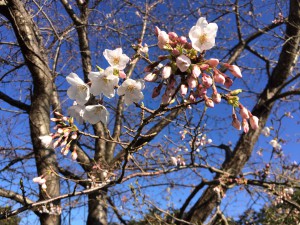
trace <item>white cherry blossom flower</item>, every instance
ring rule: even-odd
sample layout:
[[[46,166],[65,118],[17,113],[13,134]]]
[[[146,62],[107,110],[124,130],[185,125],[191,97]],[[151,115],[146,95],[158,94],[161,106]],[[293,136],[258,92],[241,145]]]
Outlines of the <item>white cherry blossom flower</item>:
[[[123,85],[119,87],[117,92],[119,96],[124,95],[125,100],[125,104],[128,105],[132,104],[133,102],[137,103],[145,97],[141,91],[143,88],[144,90],[144,81],[142,80],[138,80],[136,81],[132,79],[127,79],[121,84]]]
[[[75,118],[76,121],[80,124],[84,123],[83,122],[83,116],[84,106],[78,105],[76,104],[78,103],[74,102],[74,105],[70,107],[69,107],[67,111],[70,116]]]
[[[176,60],[176,64],[177,66],[181,72],[185,72],[189,67],[191,65],[191,61],[188,57],[184,55],[181,55],[177,57]]]
[[[208,23],[205,17],[200,17],[197,22],[195,27],[194,25],[189,32],[189,39],[190,37],[192,43],[192,47],[198,51],[202,52],[202,51],[211,49],[215,44],[215,40],[218,28],[217,24],[215,23]]]
[[[42,135],[44,136],[39,136],[40,141],[41,139],[42,144],[45,148],[52,147],[53,147],[52,140],[53,140],[51,135]]]
[[[104,106],[99,104],[100,105],[90,105],[85,107],[83,114],[83,118],[86,122],[87,121],[92,124],[95,124],[101,121],[103,124],[107,124],[108,119],[109,115],[109,113],[107,109]]]
[[[118,77],[113,74],[113,70],[115,70],[111,67],[109,67],[105,70],[100,72],[90,72],[88,76],[88,77],[91,81],[92,82],[90,90],[93,95],[98,95],[103,94],[107,97],[110,98],[114,97],[115,93],[115,89],[114,88],[118,85],[119,79]]]
[[[120,70],[124,70],[126,66],[130,59],[126,54],[122,54],[122,48],[118,48],[114,50],[110,50],[106,49],[103,54],[106,59],[111,66],[116,69]]]
[[[66,78],[69,84],[71,84],[71,87],[67,90],[67,94],[71,100],[72,99],[75,100],[79,105],[83,105],[88,101],[90,97],[90,93],[89,86],[86,84],[85,84],[83,80],[79,78],[77,74],[73,73],[70,73]]]
[[[269,137],[270,135],[270,128],[268,127],[264,127],[261,132],[265,137]]]
[[[279,142],[275,139],[272,140],[268,143],[274,148],[277,150],[279,150],[283,147],[278,143]]]

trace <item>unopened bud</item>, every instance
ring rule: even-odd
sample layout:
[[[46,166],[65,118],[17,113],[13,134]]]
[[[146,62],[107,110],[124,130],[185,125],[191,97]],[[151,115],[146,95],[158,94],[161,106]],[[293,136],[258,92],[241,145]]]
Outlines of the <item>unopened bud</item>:
[[[187,43],[187,38],[183,36],[181,36],[177,39],[180,44],[185,45],[183,44]]]
[[[234,90],[230,92],[229,91],[229,95],[231,95],[235,96],[242,92],[242,89],[237,89],[235,90]]]

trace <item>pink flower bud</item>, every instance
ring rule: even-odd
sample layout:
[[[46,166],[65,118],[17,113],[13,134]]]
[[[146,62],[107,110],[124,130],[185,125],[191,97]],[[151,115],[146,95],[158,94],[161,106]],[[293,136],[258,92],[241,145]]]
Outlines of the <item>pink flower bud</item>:
[[[73,151],[71,155],[72,160],[75,161],[76,161],[76,160],[78,156],[77,152],[75,151]]]
[[[241,71],[239,67],[235,65],[231,65],[227,63],[222,64],[236,77],[238,78],[242,78],[242,76]]]
[[[165,67],[164,66],[162,70],[162,74],[161,74],[163,79],[165,79],[169,78],[172,72],[172,70],[170,66],[166,66]]]
[[[126,73],[123,71],[119,71],[119,76],[120,78],[125,79],[126,77]]]
[[[158,36],[161,31],[160,28],[159,29],[156,25],[155,30],[155,35]]]
[[[200,67],[198,65],[194,65],[192,68],[192,75],[194,78],[198,78],[200,76],[201,72]]]
[[[76,140],[78,136],[77,133],[73,133],[71,136],[72,141],[73,140]]]
[[[43,185],[41,186],[43,190],[46,190],[47,189],[47,185],[44,183],[45,184],[41,184]]]
[[[259,121],[258,117],[254,116],[251,116],[249,119],[250,125],[252,129],[256,130],[259,126],[258,121],[259,123]]]
[[[199,84],[197,88],[197,96],[202,97],[204,96],[202,95],[206,95],[207,91],[207,88],[205,87],[201,84]]]
[[[218,93],[213,93],[212,98],[213,102],[217,104],[221,102],[221,95]]]
[[[247,133],[249,130],[249,125],[247,120],[245,119],[243,119],[242,122],[242,126],[245,133]]]
[[[221,74],[219,73],[215,73],[213,77],[213,78],[216,83],[219,83],[224,85],[225,81],[225,77]]]
[[[189,88],[193,89],[193,88],[197,87],[198,81],[197,79],[192,76],[188,76],[187,81]]]
[[[176,60],[176,64],[177,66],[181,72],[185,72],[189,67],[191,63],[191,61],[188,57],[184,55],[181,55],[177,57]]]
[[[191,50],[193,48],[191,43],[187,42],[188,43],[185,43],[183,47],[188,50]]]
[[[205,101],[205,105],[210,108],[213,108],[214,106],[214,101],[213,103],[212,99],[206,97]]]
[[[206,63],[211,67],[217,67],[219,63],[219,60],[214,58],[212,58],[208,60],[207,61]]]
[[[175,57],[180,55],[180,51],[177,49],[173,49],[172,51],[172,55],[175,56]]]
[[[202,76],[202,83],[204,87],[209,88],[212,84],[212,78],[209,76],[203,73]]]
[[[183,44],[187,43],[187,38],[183,36],[181,36],[177,39],[180,44],[185,45]]]
[[[244,106],[240,105],[239,108],[240,106],[240,111],[239,112],[242,118],[245,119],[249,119],[249,117],[248,108],[247,110]]]
[[[233,83],[232,79],[228,78],[230,77],[225,77],[225,83],[224,84],[226,88],[230,88],[231,87]]]
[[[233,121],[232,119],[232,126],[238,130],[241,130],[241,124],[236,115],[237,114],[233,114],[232,117]]]
[[[158,35],[158,44],[159,48],[164,49],[164,46],[169,43],[170,39],[169,41],[169,35],[164,31],[160,31]]]
[[[168,35],[169,35],[169,39],[172,41],[176,41],[178,37],[178,35],[174,32],[169,32]]]
[[[181,84],[180,91],[181,95],[184,96],[187,94],[188,89],[187,85],[183,84]]]
[[[205,70],[209,69],[209,65],[207,64],[204,64],[200,65],[200,67],[201,71],[205,71]]]
[[[195,102],[196,100],[195,93],[192,91],[190,91],[189,100],[191,102]]]

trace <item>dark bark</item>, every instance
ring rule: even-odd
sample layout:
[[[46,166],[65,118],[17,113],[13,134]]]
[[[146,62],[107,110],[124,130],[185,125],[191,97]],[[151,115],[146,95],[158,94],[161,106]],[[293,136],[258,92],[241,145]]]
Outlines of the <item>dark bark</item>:
[[[298,58],[300,39],[300,2],[297,0],[290,0],[290,10],[286,30],[285,43],[280,54],[277,66],[275,67],[269,80],[257,103],[252,111],[252,114],[257,116],[260,121],[260,128],[256,130],[252,130],[246,134],[243,134],[240,138],[234,150],[232,157],[223,163],[223,170],[230,173],[235,176],[239,174],[250,157],[254,146],[257,141],[262,128],[263,128],[271,112],[274,102],[268,100],[279,94],[282,88],[283,83],[288,79]],[[212,187],[209,186],[187,214],[185,219],[195,224],[201,224],[206,220],[217,205],[217,196]],[[215,178],[219,178],[218,174]]]
[[[47,175],[47,195],[41,190],[40,195],[41,199],[47,198],[48,194],[51,197],[59,196],[60,192],[60,187],[59,178],[55,175],[51,175],[50,170],[57,172],[57,161],[54,149],[49,148],[45,149],[42,145],[39,136],[49,134],[50,132],[50,99],[52,92],[52,81],[51,72],[48,66],[48,60],[44,50],[41,37],[37,28],[29,13],[26,10],[23,3],[18,0],[12,0],[0,6],[0,13],[6,17],[11,24],[28,68],[32,76],[34,89],[31,98],[31,102],[29,114],[30,131],[37,169],[39,175]],[[40,219],[42,225],[60,225],[60,215],[41,214]],[[60,203],[58,202],[54,202],[54,206]]]

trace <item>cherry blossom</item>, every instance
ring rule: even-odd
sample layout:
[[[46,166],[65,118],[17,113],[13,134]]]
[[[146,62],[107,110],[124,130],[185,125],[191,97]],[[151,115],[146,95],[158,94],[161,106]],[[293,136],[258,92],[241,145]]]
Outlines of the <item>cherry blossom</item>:
[[[126,105],[130,105],[134,102],[137,103],[143,99],[144,97],[143,93],[140,91],[145,88],[144,83],[144,81],[142,80],[138,80],[136,81],[132,79],[126,79],[118,89],[117,93],[121,96],[124,95]]]
[[[90,72],[88,76],[88,77],[91,81],[92,82],[90,90],[93,95],[98,95],[102,94],[109,98],[110,98],[114,97],[115,93],[115,89],[114,88],[118,85],[119,79],[118,77],[113,74],[113,70],[115,70],[111,67],[109,67],[103,71],[99,72]]]
[[[116,69],[120,70],[124,70],[126,66],[126,65],[130,60],[130,59],[126,54],[122,54],[122,48],[118,48],[114,50],[110,50],[106,49],[105,50],[103,53],[104,56],[110,65],[111,66]]]
[[[107,124],[109,113],[106,108],[102,105],[98,104],[99,105],[90,105],[85,107],[83,114],[83,118],[86,122],[87,121],[92,124],[95,124],[101,121],[103,124]]]
[[[188,57],[184,55],[181,55],[177,57],[176,60],[176,64],[177,66],[181,72],[185,72],[189,67],[191,65],[191,61]]]
[[[272,140],[268,143],[274,148],[277,150],[279,150],[283,147],[278,143],[279,142],[275,139]]]
[[[265,137],[269,137],[270,135],[270,128],[268,127],[264,127],[261,132]]]
[[[42,145],[46,148],[50,147],[52,146],[53,148],[52,141],[53,139],[51,135],[46,135],[42,136],[39,136],[39,138],[41,141]]]
[[[89,100],[90,96],[90,90],[88,85],[84,83],[82,79],[80,79],[78,75],[74,73],[70,73],[66,78],[66,79],[71,86],[67,91],[67,96],[68,94],[69,98],[75,100],[79,105],[83,105]]]
[[[194,25],[189,32],[189,39],[190,37],[192,43],[192,47],[198,51],[202,52],[202,51],[211,49],[215,44],[215,40],[218,28],[217,24],[215,23],[208,23],[205,17],[200,17],[197,22],[195,27]]]
[[[72,117],[74,117],[76,121],[80,124],[84,123],[83,122],[83,117],[82,119],[83,114],[84,106],[79,105],[78,106],[76,102],[74,102],[74,105],[68,108],[68,114]]]

